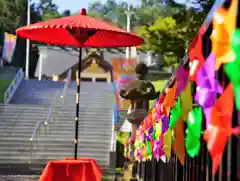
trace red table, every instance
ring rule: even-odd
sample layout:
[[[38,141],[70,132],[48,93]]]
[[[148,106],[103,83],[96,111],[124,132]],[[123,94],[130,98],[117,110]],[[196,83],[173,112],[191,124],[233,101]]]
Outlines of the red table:
[[[102,173],[101,169],[99,167],[94,159],[88,158],[80,158],[77,160],[72,159],[74,158],[65,158],[64,160],[54,161],[50,161],[45,168],[39,180],[40,181],[101,181]]]

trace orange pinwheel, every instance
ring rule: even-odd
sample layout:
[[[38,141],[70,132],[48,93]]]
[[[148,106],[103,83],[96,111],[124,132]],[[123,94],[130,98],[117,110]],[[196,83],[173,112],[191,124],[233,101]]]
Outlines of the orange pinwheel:
[[[178,120],[176,125],[174,129],[174,142],[173,147],[174,151],[176,154],[181,164],[184,165],[185,159],[185,155],[184,138],[184,127],[183,123],[184,124],[182,119],[181,119],[179,120]]]
[[[209,152],[210,152],[212,159],[213,162],[212,173],[215,174],[220,163],[223,154],[224,148],[227,142],[229,136],[231,136],[232,132],[231,123],[232,119],[232,115],[234,104],[233,88],[232,84],[229,84],[222,95],[221,96],[217,101],[216,104],[212,107],[211,122],[211,123],[204,134],[204,139],[207,143]]]
[[[218,8],[214,14],[213,19],[213,29],[211,37],[212,43],[212,50],[216,57],[216,70],[218,70],[222,63],[226,63],[232,59],[227,58],[227,59],[222,58],[231,52],[230,41],[230,35],[226,29],[226,25],[222,22],[224,22],[224,18],[226,14],[226,10],[223,8]]]
[[[169,114],[170,109],[168,109],[174,106],[176,102],[175,98],[176,96],[176,83],[175,83],[172,88],[168,88],[166,92],[166,94],[163,102],[163,106],[166,110]]]
[[[229,34],[232,34],[236,27],[236,22],[237,22],[236,20],[238,8],[237,6],[238,4],[238,0],[231,0],[231,4],[226,13],[224,18],[224,22],[222,23],[224,23]]]

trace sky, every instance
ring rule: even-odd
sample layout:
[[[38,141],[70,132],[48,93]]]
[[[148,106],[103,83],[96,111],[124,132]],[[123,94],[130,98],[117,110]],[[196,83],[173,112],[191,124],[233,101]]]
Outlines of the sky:
[[[81,10],[81,8],[87,8],[89,4],[94,2],[95,1],[99,1],[103,2],[106,0],[53,0],[53,3],[57,4],[59,8],[60,13],[61,12],[65,10],[69,10],[73,13],[77,12]],[[135,5],[139,4],[141,0],[125,0],[123,1],[128,2],[134,5]],[[183,3],[189,2],[186,4],[190,4],[192,0],[175,0],[176,2],[185,4]],[[31,0],[34,2],[38,2],[40,0]],[[116,1],[120,1],[122,0],[118,0]]]
[[[67,9],[74,13],[75,12],[80,11],[81,8],[87,8],[89,4],[95,1],[96,0],[53,0],[53,3],[57,4],[59,7],[60,12]],[[139,1],[140,3],[140,0],[125,0],[132,3],[130,4],[138,4]],[[38,2],[38,0],[33,0],[33,2]],[[103,2],[105,1],[103,0],[98,0]]]

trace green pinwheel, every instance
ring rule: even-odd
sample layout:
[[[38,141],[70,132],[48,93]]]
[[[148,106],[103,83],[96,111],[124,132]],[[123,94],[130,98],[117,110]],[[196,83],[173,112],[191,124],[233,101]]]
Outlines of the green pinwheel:
[[[151,141],[148,141],[147,144],[147,158],[150,160],[152,160],[152,152],[151,145]]]
[[[202,123],[202,109],[199,107],[195,107],[188,115],[188,119],[187,126],[188,124],[187,130],[187,134],[185,142],[186,150],[190,157],[194,157],[198,155],[200,150],[200,142]]]
[[[240,110],[240,73],[239,75],[240,69],[240,33],[240,29],[236,29],[233,34],[231,41],[231,46],[235,56],[233,57],[231,62],[227,63],[225,66],[225,71],[227,75],[231,81],[233,85],[235,97],[236,106],[237,110]]]
[[[169,128],[172,129],[174,128],[178,120],[180,119],[181,115],[181,108],[180,99],[179,97],[176,103],[171,110],[170,115]]]

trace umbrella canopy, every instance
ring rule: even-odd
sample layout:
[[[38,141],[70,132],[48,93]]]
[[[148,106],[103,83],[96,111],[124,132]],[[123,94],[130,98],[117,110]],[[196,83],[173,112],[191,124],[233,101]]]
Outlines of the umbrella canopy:
[[[84,47],[110,48],[120,47],[137,46],[143,43],[143,39],[135,35],[110,24],[97,19],[88,17],[86,14],[86,10],[82,9],[81,13],[79,15],[66,17],[37,23],[17,29],[16,33],[18,36],[43,43],[52,44],[60,46],[71,46],[80,48],[79,55],[78,71],[77,82],[76,107],[75,126],[75,136],[74,143],[75,147],[74,154],[74,158],[77,159],[78,141],[78,127],[80,118],[79,113],[80,92],[80,88],[81,70],[82,70],[81,63],[82,56],[81,52],[81,48]]]
[[[105,48],[112,47],[122,47],[137,46],[144,43],[143,39],[131,33],[121,29],[109,23],[103,21],[99,19],[88,17],[86,14],[86,10],[82,9],[80,14],[72,16],[40,22],[19,28],[15,31],[17,35],[34,41],[62,46],[85,47]]]

